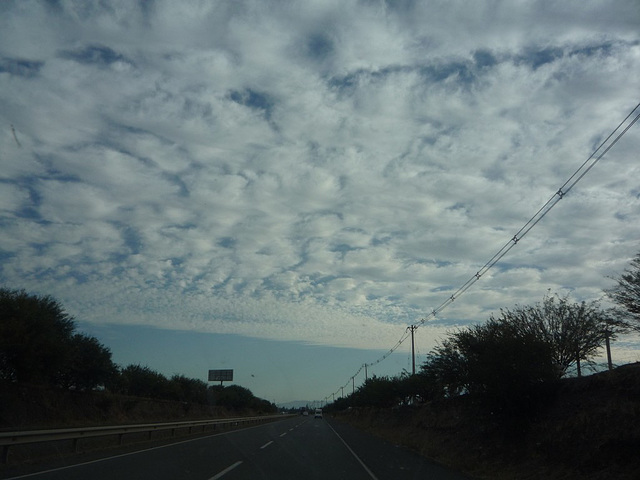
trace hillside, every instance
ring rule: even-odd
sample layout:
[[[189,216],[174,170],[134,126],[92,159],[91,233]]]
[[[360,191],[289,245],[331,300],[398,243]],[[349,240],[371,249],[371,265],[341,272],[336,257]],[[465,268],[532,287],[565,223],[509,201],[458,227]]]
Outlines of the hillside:
[[[516,419],[500,417],[480,409],[463,396],[454,400],[389,410],[352,410],[335,415],[339,419],[392,441],[409,447],[427,457],[444,464],[450,465],[483,479],[607,479],[627,480],[640,479],[640,363],[621,366],[615,370],[585,377],[562,380],[547,391],[547,402],[539,412]]]

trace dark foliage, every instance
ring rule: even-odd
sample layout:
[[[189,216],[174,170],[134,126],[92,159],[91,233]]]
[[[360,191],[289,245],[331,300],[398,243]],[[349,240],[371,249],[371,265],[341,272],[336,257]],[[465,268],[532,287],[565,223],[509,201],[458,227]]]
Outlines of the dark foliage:
[[[184,402],[203,404],[207,404],[207,385],[204,381],[187,377],[183,375],[173,375],[170,380],[174,387],[173,389],[177,395],[177,399]]]
[[[230,410],[234,411],[251,410],[257,413],[273,413],[278,410],[276,406],[265,400],[255,397],[249,389],[237,385],[233,385],[226,387],[220,385],[218,386],[213,386],[209,388],[209,394],[210,400],[214,405],[224,407]]]
[[[430,378],[421,373],[414,375],[405,373],[394,377],[380,377],[374,376],[366,380],[353,394],[337,399],[328,406],[328,411],[339,411],[354,407],[369,407],[386,408],[423,402],[436,397],[433,385]]]
[[[101,344],[96,338],[82,334],[75,334],[68,341],[67,361],[59,373],[57,384],[65,388],[80,390],[91,390],[100,385],[107,385],[117,373],[117,368],[111,360],[111,353],[109,349]]]
[[[396,378],[382,377],[375,376],[366,380],[363,385],[356,390],[352,397],[352,405],[358,407],[362,406],[385,407],[389,407],[393,406],[399,402],[399,396],[398,381]]]
[[[451,334],[430,356],[430,361],[423,366],[424,373],[445,388],[442,395],[451,396],[467,392],[493,412],[502,412],[515,413],[525,408],[530,409],[535,406],[536,388],[541,383],[553,380],[556,376],[551,346],[543,340],[529,333],[521,333],[508,324],[491,320],[484,324],[473,326]],[[438,368],[435,372],[431,369],[434,365]],[[447,370],[447,366],[453,366],[452,370]]]
[[[469,394],[493,412],[501,412],[517,416],[526,411],[535,411],[546,391],[541,385],[548,384],[566,374],[570,367],[580,361],[589,361],[605,343],[606,337],[613,338],[626,328],[624,322],[601,310],[596,302],[573,303],[557,296],[546,296],[541,304],[501,310],[500,317],[491,317],[486,323],[472,326],[452,333],[430,353],[422,368],[422,373],[429,381],[432,393],[443,398]]]
[[[417,375],[403,375],[396,377],[374,377],[368,380],[349,397],[337,399],[330,408],[340,411],[350,407],[391,407],[467,395],[491,413],[500,413],[512,419],[523,418],[538,410],[552,394],[556,380],[578,361],[589,361],[604,344],[607,337],[613,339],[627,328],[627,324],[609,312],[602,311],[597,302],[572,303],[556,295],[545,297],[542,304],[501,310],[500,317],[491,317],[487,322],[451,332],[428,356]]]
[[[589,361],[604,346],[606,338],[615,339],[618,333],[623,333],[627,328],[626,323],[613,315],[600,309],[598,302],[590,302],[570,303],[567,298],[556,296],[545,296],[542,303],[531,306],[517,306],[511,310],[504,309],[498,318],[491,317],[491,320],[514,329],[518,335],[538,339],[548,344],[551,349],[553,358],[559,376],[565,375],[569,369],[580,361]]]
[[[142,397],[175,400],[179,396],[178,389],[164,375],[145,366],[131,364],[121,370],[114,379],[113,383],[109,385],[109,390],[126,395]]]
[[[622,275],[617,280],[617,286],[607,292],[608,296],[616,302],[623,310],[629,318],[640,324],[640,252],[631,260],[631,269],[626,269]],[[637,328],[640,328],[639,324]]]
[[[76,326],[74,319],[67,314],[59,303],[51,297],[31,295],[23,291],[0,289],[0,380],[11,384],[61,388],[80,391],[87,391],[102,387],[114,393],[144,398],[179,401],[185,404],[215,404],[236,411],[251,410],[257,413],[273,413],[278,409],[270,402],[255,397],[250,390],[237,386],[208,388],[206,382],[181,375],[173,375],[170,379],[146,366],[132,364],[120,369],[111,361],[111,351],[94,337],[75,332]]]
[[[50,296],[29,295],[24,291],[0,289],[0,379],[9,382],[56,386],[80,389],[91,389],[104,384],[115,370],[109,349],[101,345],[95,338],[75,333],[75,321],[66,313],[61,305]]]

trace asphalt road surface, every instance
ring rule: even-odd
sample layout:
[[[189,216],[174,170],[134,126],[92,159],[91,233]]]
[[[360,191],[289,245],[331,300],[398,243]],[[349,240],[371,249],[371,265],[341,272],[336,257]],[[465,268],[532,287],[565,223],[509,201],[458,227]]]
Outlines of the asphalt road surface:
[[[71,465],[15,478],[42,480],[137,480],[216,480],[297,479],[401,480],[408,479],[448,480],[470,480],[465,476],[432,463],[411,452],[334,420],[301,416],[286,419],[259,426],[180,442],[76,465]]]

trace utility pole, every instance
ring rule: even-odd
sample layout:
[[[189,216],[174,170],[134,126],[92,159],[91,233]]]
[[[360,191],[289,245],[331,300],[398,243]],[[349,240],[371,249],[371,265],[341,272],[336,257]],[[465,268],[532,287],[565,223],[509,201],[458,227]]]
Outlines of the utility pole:
[[[412,375],[415,375],[415,354],[414,333],[417,328],[418,328],[415,324],[410,326],[406,328],[411,331],[411,343],[412,363]]]
[[[612,370],[613,368],[611,353],[610,342],[610,333],[607,329],[605,339],[606,350],[607,356],[608,370]]]
[[[365,381],[367,381],[368,380],[367,365],[368,364],[364,364],[365,374]]]

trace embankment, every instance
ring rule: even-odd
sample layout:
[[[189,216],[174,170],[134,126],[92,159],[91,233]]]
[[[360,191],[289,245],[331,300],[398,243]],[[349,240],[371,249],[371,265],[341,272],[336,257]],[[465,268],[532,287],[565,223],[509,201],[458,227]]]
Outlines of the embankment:
[[[228,417],[232,414],[224,409],[214,406],[125,396],[102,392],[82,392],[54,389],[43,387],[8,384],[0,387],[0,430],[10,430],[39,429],[157,422],[167,422],[185,420]]]
[[[565,379],[549,390],[549,396],[540,410],[534,414],[525,411],[516,418],[490,414],[465,397],[418,406],[389,409],[354,409],[336,414],[336,418],[410,448],[431,459],[456,468],[481,479],[570,479],[593,480],[597,479],[636,480],[640,478],[640,364],[631,364],[606,372],[581,378]]]

